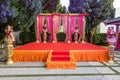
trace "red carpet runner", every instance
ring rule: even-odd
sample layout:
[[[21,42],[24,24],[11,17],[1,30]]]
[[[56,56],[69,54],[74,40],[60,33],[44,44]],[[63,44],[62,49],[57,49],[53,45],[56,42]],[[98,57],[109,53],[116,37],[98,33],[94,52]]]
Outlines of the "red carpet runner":
[[[66,62],[70,61],[70,57],[69,52],[52,52],[51,61],[53,62],[58,61],[63,62],[61,61]]]
[[[48,58],[46,62],[46,67],[49,69],[53,69],[58,68],[56,69],[60,68],[61,70],[61,68],[66,69],[64,68],[71,69],[75,69],[76,68],[76,64],[75,61],[74,56],[73,56],[68,52],[70,51],[64,52],[55,52],[53,51],[48,57]]]

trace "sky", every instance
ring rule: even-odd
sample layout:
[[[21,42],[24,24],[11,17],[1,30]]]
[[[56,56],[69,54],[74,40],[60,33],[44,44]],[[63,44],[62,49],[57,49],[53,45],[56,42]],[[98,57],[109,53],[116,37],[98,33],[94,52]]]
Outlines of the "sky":
[[[64,6],[68,7],[69,5],[69,0],[61,0],[62,7],[63,6]],[[116,8],[120,7],[120,0],[114,0],[114,3],[113,4],[115,8]]]
[[[60,0],[60,1],[62,5],[63,6],[64,6],[68,7],[69,5],[69,0]]]
[[[115,8],[116,8],[120,7],[120,0],[114,0],[114,3],[113,4]]]

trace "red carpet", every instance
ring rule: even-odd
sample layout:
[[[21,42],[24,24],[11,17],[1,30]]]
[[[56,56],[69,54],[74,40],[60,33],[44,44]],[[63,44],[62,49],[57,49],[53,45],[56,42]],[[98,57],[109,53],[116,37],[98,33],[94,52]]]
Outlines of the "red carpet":
[[[59,62],[65,62],[70,61],[70,57],[69,56],[65,57],[57,57],[59,56],[55,57],[52,56],[51,59],[52,62],[56,62],[54,61]]]
[[[37,43],[33,42],[33,43],[26,44],[17,48],[13,49],[16,50],[49,50],[58,51],[58,52],[62,50],[63,51],[65,52],[71,50],[107,50],[105,48],[95,45],[88,43],[77,43],[79,44],[73,43]]]
[[[70,61],[70,57],[69,52],[52,52],[52,54],[51,61],[55,61],[53,62],[58,61],[62,61],[60,62],[65,61],[63,62],[67,61]]]

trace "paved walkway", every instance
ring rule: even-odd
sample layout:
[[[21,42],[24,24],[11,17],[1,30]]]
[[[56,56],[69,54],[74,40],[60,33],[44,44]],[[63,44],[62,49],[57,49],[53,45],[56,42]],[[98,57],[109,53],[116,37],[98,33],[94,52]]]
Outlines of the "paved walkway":
[[[115,64],[104,63],[96,62],[77,62],[77,67],[74,71],[74,68],[73,70],[69,69],[46,69],[45,67],[45,63],[43,62],[21,62],[15,63],[12,65],[4,65],[4,63],[2,62],[0,62],[0,80],[120,80],[120,52],[116,51],[115,52]]]

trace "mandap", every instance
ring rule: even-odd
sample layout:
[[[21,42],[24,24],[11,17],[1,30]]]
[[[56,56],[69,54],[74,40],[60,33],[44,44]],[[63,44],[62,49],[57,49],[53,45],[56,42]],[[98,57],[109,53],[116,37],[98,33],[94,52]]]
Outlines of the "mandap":
[[[42,13],[38,15],[36,19],[36,27],[35,25],[36,32],[36,36],[37,42],[41,42],[42,40],[40,36],[41,35],[45,25],[47,26],[47,29],[50,35],[50,40],[48,41],[53,42],[57,42],[56,34],[61,31],[63,31],[66,35],[65,41],[72,41],[72,35],[75,30],[75,27],[77,23],[79,33],[80,33],[79,41],[80,41],[84,42],[85,34],[85,22],[86,24],[85,20],[85,16],[87,16],[87,14],[42,14]],[[62,29],[62,30],[59,29],[63,28]]]

